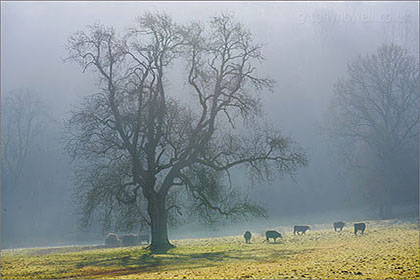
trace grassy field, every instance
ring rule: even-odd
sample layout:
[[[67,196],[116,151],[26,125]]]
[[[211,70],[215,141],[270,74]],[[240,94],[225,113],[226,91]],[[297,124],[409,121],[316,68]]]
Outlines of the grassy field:
[[[417,224],[392,220],[387,221],[367,221],[367,229],[364,235],[354,236],[350,227],[345,227],[343,232],[334,232],[329,225],[315,225],[312,230],[301,236],[293,236],[292,231],[283,231],[283,241],[279,243],[266,243],[260,233],[254,233],[251,244],[245,244],[242,236],[229,236],[221,238],[193,239],[173,241],[177,248],[172,249],[166,254],[152,254],[143,247],[110,248],[78,247],[6,250],[1,253],[1,279],[22,278],[42,279],[49,278],[118,278],[127,279],[136,278],[159,279],[239,279],[252,278],[265,279],[270,278],[281,279],[285,278],[360,279],[419,279],[419,229]]]

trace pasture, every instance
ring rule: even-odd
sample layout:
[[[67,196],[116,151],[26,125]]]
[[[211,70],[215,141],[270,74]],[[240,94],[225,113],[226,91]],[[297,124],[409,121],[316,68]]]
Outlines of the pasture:
[[[158,279],[243,279],[247,278],[268,279],[282,279],[286,278],[301,279],[313,278],[334,279],[419,279],[419,231],[418,224],[414,222],[387,220],[385,221],[366,221],[367,227],[364,235],[354,236],[352,224],[345,227],[342,232],[334,232],[332,225],[313,225],[306,235],[294,236],[292,226],[287,232],[282,228],[276,228],[283,234],[283,241],[276,243],[266,243],[261,232],[254,232],[250,244],[245,243],[243,235],[201,239],[188,239],[172,241],[177,247],[164,254],[152,254],[143,246],[108,248],[97,246],[25,249],[6,250],[1,252],[1,279],[87,278]]]

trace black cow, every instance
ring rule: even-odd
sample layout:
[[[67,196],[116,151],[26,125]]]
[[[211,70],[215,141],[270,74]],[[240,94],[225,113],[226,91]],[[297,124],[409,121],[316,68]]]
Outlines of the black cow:
[[[357,232],[360,231],[361,231],[362,235],[364,232],[366,227],[365,223],[355,223],[354,226],[354,234],[357,235]]]
[[[251,232],[247,231],[246,231],[244,235],[245,241],[246,243],[250,243],[251,236],[252,236]]]
[[[345,223],[340,221],[341,222],[336,222],[332,225],[334,225],[334,230],[337,231],[337,229],[341,229],[339,230],[342,231],[342,229],[345,225]]]
[[[299,226],[295,225],[294,228],[294,235],[301,233],[302,234],[306,234],[305,232],[311,228],[308,226]]]
[[[269,242],[269,238],[273,238],[275,243],[277,238],[282,238],[282,235],[278,232],[273,230],[271,231],[266,231],[266,238],[267,242]]]

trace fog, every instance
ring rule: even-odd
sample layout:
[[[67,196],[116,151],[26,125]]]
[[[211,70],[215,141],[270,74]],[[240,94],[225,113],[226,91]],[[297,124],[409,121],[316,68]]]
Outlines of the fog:
[[[28,153],[19,182],[13,184],[5,171],[2,157],[1,188],[1,247],[6,248],[102,242],[103,233],[97,223],[86,229],[80,228],[77,215],[77,205],[74,198],[73,164],[63,145],[64,121],[69,119],[71,110],[82,102],[83,97],[98,91],[96,74],[88,71],[83,73],[78,65],[64,62],[68,54],[65,46],[70,35],[96,22],[115,27],[120,33],[133,24],[135,18],[147,11],[169,13],[176,22],[204,21],[223,12],[233,12],[236,20],[242,23],[252,32],[255,42],[262,43],[265,60],[260,67],[260,72],[276,81],[273,91],[262,93],[263,117],[298,143],[308,155],[308,166],[298,169],[294,175],[277,176],[272,182],[249,182],[239,168],[232,173],[238,187],[249,193],[249,197],[267,209],[269,218],[234,223],[222,219],[216,225],[206,226],[197,221],[169,228],[169,238],[212,236],[228,234],[242,234],[248,227],[261,231],[273,227],[297,224],[331,223],[335,220],[361,220],[378,218],[376,208],[362,190],[359,177],[351,173],[325,134],[324,124],[327,117],[334,84],[346,74],[347,64],[360,56],[375,52],[383,43],[398,43],[418,58],[419,40],[418,30],[419,4],[414,2],[357,2],[351,3],[323,2],[209,2],[199,3],[143,2],[1,2],[1,77],[2,113],[5,98],[17,91],[28,90],[45,104],[45,125]],[[418,164],[418,148],[413,161],[401,168],[412,171],[395,194],[394,217],[417,216],[419,203]],[[180,77],[183,72],[174,70],[169,76],[171,89],[185,103],[190,98]],[[5,128],[2,117],[2,138]]]

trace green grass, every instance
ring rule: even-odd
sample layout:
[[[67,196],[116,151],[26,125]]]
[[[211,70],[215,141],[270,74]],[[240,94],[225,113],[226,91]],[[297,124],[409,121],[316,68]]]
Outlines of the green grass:
[[[172,241],[177,247],[164,254],[152,254],[143,247],[107,248],[76,247],[41,249],[24,249],[3,251],[1,257],[1,275],[3,279],[18,278],[44,279],[49,278],[121,278],[172,279],[193,278],[198,279],[278,278],[369,279],[419,279],[419,231],[417,223],[396,223],[392,220],[383,222],[368,221],[367,229],[364,235],[354,236],[349,226],[341,232],[335,232],[331,229],[323,229],[308,231],[306,235],[293,236],[292,232],[285,232],[281,243],[271,244],[264,242],[264,237],[254,234],[250,244],[245,244],[242,236],[230,236],[218,238],[194,239]]]

